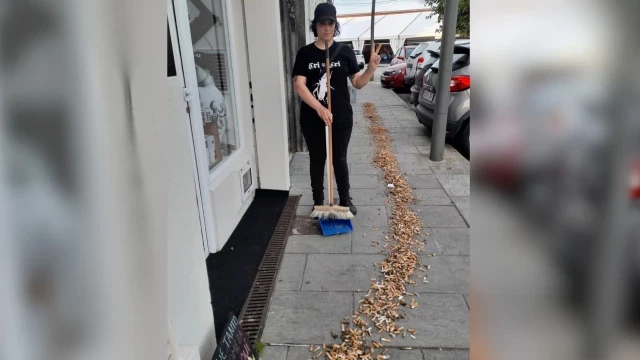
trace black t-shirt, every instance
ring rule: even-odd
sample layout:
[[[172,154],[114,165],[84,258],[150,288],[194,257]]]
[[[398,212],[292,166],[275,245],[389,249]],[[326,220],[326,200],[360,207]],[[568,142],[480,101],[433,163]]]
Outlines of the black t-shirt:
[[[329,49],[330,55],[334,57],[330,65],[330,72],[332,112],[336,124],[352,122],[353,114],[348,86],[348,77],[359,72],[359,68],[354,52],[349,46],[343,45],[335,56],[338,45],[335,41]],[[327,107],[326,62],[326,51],[318,48],[312,43],[303,47],[298,51],[293,68],[293,76],[306,76],[306,86],[320,103]],[[323,123],[315,111],[302,100],[301,111],[301,121],[317,121]]]

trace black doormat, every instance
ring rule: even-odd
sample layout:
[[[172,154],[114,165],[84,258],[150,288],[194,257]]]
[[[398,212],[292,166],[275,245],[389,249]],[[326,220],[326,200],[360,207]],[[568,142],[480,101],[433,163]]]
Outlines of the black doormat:
[[[288,198],[288,191],[257,190],[255,198],[222,250],[214,254],[210,254],[206,260],[216,334],[221,334],[230,313],[239,316],[243,306],[248,296],[266,250]]]

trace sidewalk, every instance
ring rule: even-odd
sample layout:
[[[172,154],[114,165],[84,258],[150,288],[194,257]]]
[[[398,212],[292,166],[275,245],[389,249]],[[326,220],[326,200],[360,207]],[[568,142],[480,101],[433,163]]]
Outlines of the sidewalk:
[[[292,235],[289,239],[261,341],[267,344],[264,360],[307,360],[316,355],[309,352],[309,346],[341,342],[332,336],[340,333],[340,321],[352,315],[359,301],[370,288],[371,279],[378,277],[379,272],[372,266],[385,258],[384,242],[372,247],[372,240],[381,240],[388,231],[390,208],[387,204],[386,185],[381,181],[380,170],[373,166],[374,148],[367,121],[362,116],[362,103],[373,102],[394,142],[395,154],[419,202],[415,207],[424,223],[427,245],[420,257],[420,265],[431,266],[428,275],[429,283],[423,283],[421,273],[416,271],[414,278],[418,283],[418,287],[408,286],[407,291],[419,293],[419,307],[412,309],[406,308],[407,318],[397,324],[417,330],[416,339],[398,336],[387,344],[389,359],[469,359],[469,224],[470,166],[468,161],[447,144],[444,162],[434,163],[428,159],[430,140],[414,114],[397,95],[373,83],[357,93],[357,102],[354,106],[354,129],[348,156],[353,201],[358,207],[353,233],[325,238],[320,235],[314,220],[308,218],[312,208],[308,161],[308,154],[297,153],[291,163],[291,194],[302,194]],[[401,347],[412,347],[403,351]],[[437,256],[427,257],[434,252]]]

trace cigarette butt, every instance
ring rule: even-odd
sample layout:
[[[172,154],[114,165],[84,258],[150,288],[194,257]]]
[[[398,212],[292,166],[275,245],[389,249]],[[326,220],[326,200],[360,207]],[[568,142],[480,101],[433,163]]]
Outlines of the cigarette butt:
[[[410,335],[411,338],[415,339],[417,338],[413,335]]]
[[[316,359],[323,355],[324,353],[325,352],[322,352],[318,353],[315,357]]]
[[[391,340],[383,338],[381,338],[381,341],[390,343],[391,341]]]

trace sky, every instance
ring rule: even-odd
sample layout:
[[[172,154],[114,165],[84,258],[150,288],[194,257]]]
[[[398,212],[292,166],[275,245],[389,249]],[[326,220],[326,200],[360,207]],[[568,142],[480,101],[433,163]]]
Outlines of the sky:
[[[376,11],[406,10],[415,9],[426,9],[424,5],[424,0],[376,0]],[[371,11],[371,0],[334,0],[338,15],[343,15],[347,14],[369,12]]]

